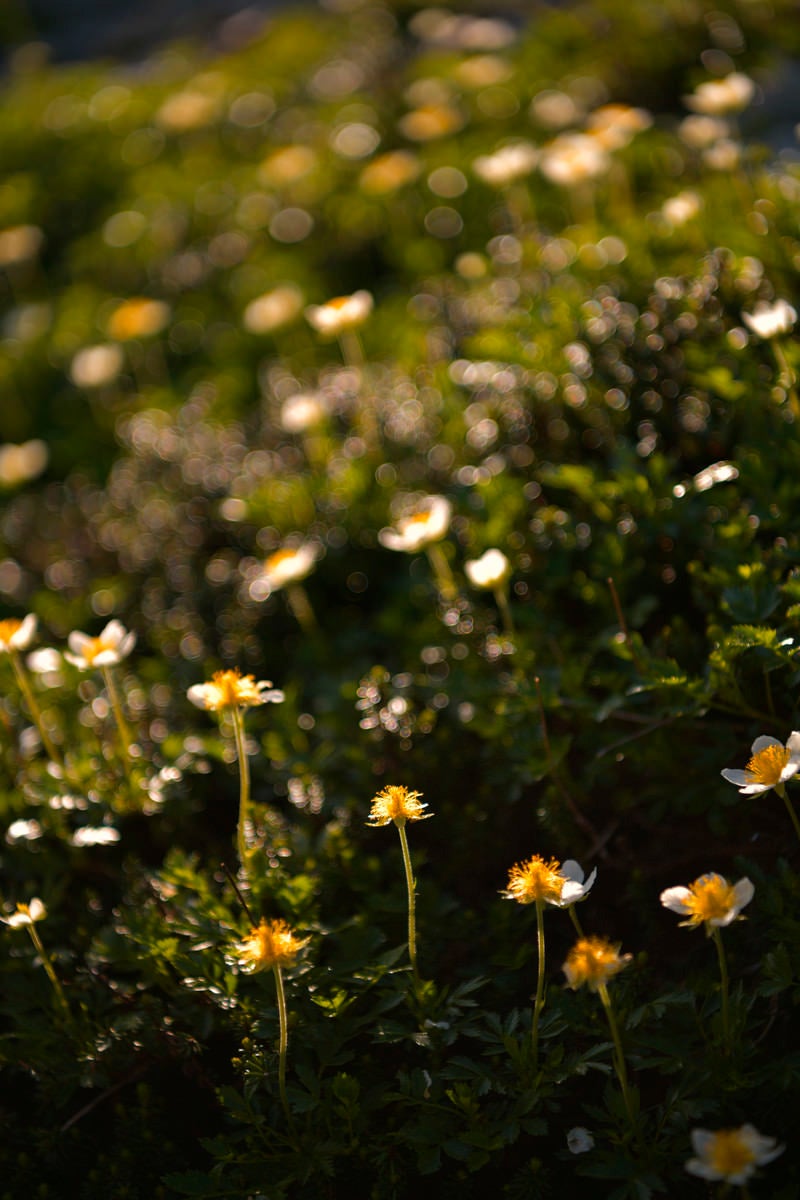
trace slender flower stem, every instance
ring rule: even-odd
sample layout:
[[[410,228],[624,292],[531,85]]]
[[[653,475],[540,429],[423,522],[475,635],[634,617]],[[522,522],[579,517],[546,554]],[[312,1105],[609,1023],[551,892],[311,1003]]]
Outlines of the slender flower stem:
[[[43,720],[42,714],[31,687],[20,655],[16,650],[10,649],[9,654],[17,681],[26,703],[30,715],[35,724],[46,752],[50,760],[63,770],[63,760],[50,738]]]
[[[288,1122],[291,1124],[291,1117],[286,1090],[286,1065],[288,1042],[288,1020],[284,986],[280,966],[276,964],[273,968],[276,989],[279,1018],[279,1086],[282,1105]]]
[[[443,599],[448,603],[453,601],[457,593],[456,583],[446,556],[439,545],[431,542],[426,548],[426,552],[433,571],[437,587]]]
[[[576,906],[575,903],[568,905],[568,909],[570,917],[575,928],[579,938],[583,938],[585,936],[580,922],[576,912]]]
[[[250,775],[245,743],[244,724],[242,713],[238,707],[232,706],[230,710],[239,767],[240,787],[239,813],[237,831],[237,843],[241,869],[246,881],[248,877],[248,851],[247,828],[249,820],[250,794]]]
[[[419,981],[419,975],[417,961],[415,909],[415,891],[412,867],[406,832],[404,819],[396,819],[395,824],[399,833],[403,857],[406,878],[408,898],[408,941],[409,955],[415,982]]]
[[[537,925],[537,938],[538,960],[537,983],[532,1016],[532,1050],[534,1071],[536,1070],[538,1061],[538,1039],[540,1014],[544,1006],[545,952],[544,921],[544,903],[540,898],[535,901]]]
[[[504,632],[510,637],[514,636],[515,630],[507,593],[506,586],[494,588],[494,597],[503,621]]]
[[[729,981],[726,958],[722,941],[721,932],[719,926],[712,929],[712,938],[716,946],[719,963],[721,981],[720,985],[721,1001],[722,1035],[724,1052],[729,1054],[731,1045],[729,1005]]]
[[[120,698],[110,666],[103,666],[101,670],[114,714],[118,731],[123,747],[126,770],[129,770],[129,762],[132,740],[130,730],[124,714]]]
[[[61,984],[57,976],[51,960],[45,949],[35,925],[31,923],[26,926],[34,946],[51,983],[58,1006],[67,1025],[72,1026],[72,1015]]]
[[[620,1036],[608,989],[606,983],[600,983],[597,990],[605,1011],[615,1049],[614,1064],[619,1081],[627,1114],[632,1130],[635,1124],[635,1118],[628,1080],[625,1060],[622,1048]]]
[[[798,838],[800,840],[800,822],[792,802],[789,798],[786,790],[785,785],[780,785],[774,789],[783,799]]]
[[[286,586],[287,601],[294,617],[305,633],[314,633],[318,628],[318,624],[306,591],[302,584],[294,583]]]

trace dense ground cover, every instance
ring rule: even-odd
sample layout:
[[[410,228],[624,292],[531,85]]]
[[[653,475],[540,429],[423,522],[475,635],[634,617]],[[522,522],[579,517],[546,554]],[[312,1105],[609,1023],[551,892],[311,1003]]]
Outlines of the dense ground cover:
[[[736,1189],[790,1200],[800,1183],[791,1119],[798,1100],[798,823],[793,807],[800,568],[797,348],[800,157],[771,147],[800,34],[790,3],[602,2],[521,20],[367,4],[281,15],[224,58],[169,46],[136,66],[48,67],[32,45],[12,58],[0,119],[0,263],[3,267],[0,564],[2,886],[1,1196],[128,1197],[481,1196],[717,1194]]]

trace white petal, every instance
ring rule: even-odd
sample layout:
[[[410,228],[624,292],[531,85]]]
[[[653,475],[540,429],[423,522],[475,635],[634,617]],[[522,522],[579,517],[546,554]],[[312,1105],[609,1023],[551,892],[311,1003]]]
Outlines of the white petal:
[[[208,692],[206,684],[198,684],[190,687],[187,691],[187,697],[196,706],[204,709],[208,707]]]
[[[737,911],[739,911],[751,901],[754,895],[754,886],[748,877],[743,877],[734,886],[734,892],[736,899]]]
[[[678,886],[666,889],[660,894],[660,900],[663,906],[677,913],[684,915],[691,911],[686,902],[687,898],[691,896],[690,890],[684,886]]]
[[[580,884],[584,882],[585,875],[583,870],[576,860],[565,860],[558,871],[565,879],[576,882]]]
[[[82,656],[85,649],[89,647],[95,640],[81,631],[72,631],[68,637],[68,645],[73,654],[78,656]]]
[[[766,735],[761,735],[755,739],[752,745],[752,754],[755,755],[772,746],[778,746],[783,748],[783,743],[774,737]]]

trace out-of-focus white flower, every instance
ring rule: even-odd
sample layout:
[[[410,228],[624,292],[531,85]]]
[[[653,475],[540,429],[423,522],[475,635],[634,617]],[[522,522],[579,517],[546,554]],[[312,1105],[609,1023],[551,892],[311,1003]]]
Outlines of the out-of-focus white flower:
[[[292,284],[283,284],[259,296],[250,302],[245,309],[242,320],[245,328],[251,333],[258,335],[267,334],[288,324],[299,316],[303,309],[304,297],[300,288]]]
[[[408,150],[393,150],[378,156],[364,167],[359,177],[359,187],[366,193],[372,195],[387,195],[412,182],[417,179],[422,169],[419,158]]]
[[[421,105],[406,114],[398,120],[397,125],[400,132],[410,140],[418,142],[432,141],[458,131],[462,128],[465,122],[464,115],[451,103],[431,103]]]
[[[69,651],[64,654],[65,659],[82,670],[116,665],[130,654],[136,642],[136,633],[127,631],[119,620],[111,620],[98,637],[92,637],[79,631],[73,631],[68,638]]]
[[[571,96],[566,93],[551,89],[546,89],[534,96],[530,106],[530,113],[533,119],[543,126],[551,130],[562,129],[577,122],[582,117],[582,111]]]
[[[586,880],[583,870],[575,860],[566,860],[562,865],[556,859],[546,860],[541,855],[535,855],[528,860],[514,865],[509,872],[508,888],[500,894],[505,898],[514,900],[522,904],[527,904],[544,902],[560,908],[566,908],[583,899],[592,888],[597,873],[595,868]]]
[[[652,116],[647,110],[622,104],[606,104],[591,112],[586,120],[587,128],[606,150],[612,151],[626,147],[636,134],[650,128],[653,122]]]
[[[756,305],[755,310],[751,313],[742,312],[742,319],[749,329],[762,338],[768,339],[780,336],[791,331],[797,319],[797,311],[784,299],[779,299],[772,304],[763,301]]]
[[[538,162],[538,150],[532,143],[525,141],[518,141],[500,147],[493,154],[476,158],[472,164],[473,171],[483,181],[493,187],[503,187],[531,173]]]
[[[371,313],[374,303],[372,295],[369,291],[362,289],[350,295],[337,297],[321,305],[313,305],[306,308],[305,313],[307,320],[317,332],[330,336],[334,336],[362,325]]]
[[[588,1152],[594,1147],[595,1143],[594,1139],[590,1131],[584,1127],[577,1126],[569,1130],[566,1136],[568,1150],[573,1154],[577,1155]]]
[[[0,653],[27,649],[36,633],[37,619],[34,614],[28,614],[24,619],[8,618],[0,621]]]
[[[755,91],[755,84],[749,76],[739,72],[733,72],[720,80],[708,80],[698,85],[693,93],[684,97],[684,102],[692,111],[706,115],[718,116],[742,111],[750,102]]]
[[[36,840],[43,835],[43,830],[41,824],[34,819],[26,819],[22,818],[15,821],[7,828],[5,838],[10,845],[20,841],[29,841]]]
[[[210,681],[190,687],[187,692],[188,699],[198,707],[214,712],[226,709],[241,709],[272,702],[279,703],[284,700],[284,693],[277,689],[273,689],[270,681],[263,680],[256,682],[253,675],[242,676],[238,669],[215,672]]]
[[[671,887],[661,892],[660,899],[663,906],[688,918],[682,925],[694,927],[704,923],[708,934],[715,928],[724,927],[736,920],[742,910],[753,898],[754,886],[746,876],[733,885],[717,873],[706,873],[687,886]]]
[[[10,442],[0,446],[0,487],[12,488],[37,477],[45,470],[49,457],[48,445],[40,439],[33,439],[18,445]]]
[[[783,795],[785,782],[800,771],[800,732],[793,731],[785,746],[775,738],[767,735],[758,736],[752,744],[750,759],[744,769],[724,769],[721,773],[726,780],[737,786],[741,794],[761,794],[773,788]]]
[[[719,1180],[738,1185],[744,1185],[755,1172],[756,1167],[771,1162],[783,1152],[784,1146],[778,1144],[775,1138],[762,1135],[749,1123],[737,1128],[712,1131],[698,1128],[691,1131],[691,1140],[695,1156],[686,1162],[685,1169],[692,1174],[708,1180]]]
[[[33,259],[38,253],[44,241],[44,234],[38,226],[28,224],[8,228],[0,232],[0,268],[13,266]]]
[[[730,125],[723,118],[698,114],[685,117],[678,127],[678,135],[685,144],[694,150],[701,150],[722,139],[728,138],[730,133]]]
[[[46,918],[47,911],[42,901],[38,898],[33,898],[28,904],[17,903],[16,912],[8,916],[0,916],[0,920],[11,927],[16,928],[28,926]]]
[[[725,172],[734,170],[738,166],[741,159],[742,148],[740,143],[731,139],[721,139],[705,149],[702,153],[703,162],[711,169]]]
[[[280,416],[281,427],[288,433],[301,433],[323,422],[328,416],[328,409],[323,397],[316,393],[299,393],[288,398],[282,405]]]
[[[288,145],[272,152],[261,165],[258,172],[260,180],[269,186],[279,187],[293,184],[313,171],[318,164],[318,155],[310,146],[298,145]]]
[[[495,589],[504,585],[511,575],[511,563],[505,554],[498,549],[488,549],[481,557],[475,560],[465,561],[464,566],[465,573],[473,586],[483,589]]]
[[[212,123],[219,114],[221,105],[219,97],[199,89],[187,89],[176,93],[166,99],[156,113],[156,122],[161,128],[173,133],[181,133],[205,127]]]
[[[702,206],[702,199],[698,193],[690,190],[685,190],[666,200],[662,205],[661,212],[664,218],[671,227],[676,228],[681,226],[698,215]]]
[[[104,343],[86,347],[79,351],[72,360],[69,370],[71,381],[77,386],[83,388],[91,388],[107,386],[118,378],[124,363],[124,355],[120,346],[114,343]]]
[[[703,492],[718,484],[732,481],[738,478],[739,474],[738,468],[732,463],[722,461],[710,465],[699,472],[692,478],[696,492]]]
[[[262,600],[267,598],[271,593],[307,577],[312,571],[318,556],[318,548],[312,543],[304,543],[296,547],[284,547],[268,556],[262,565],[261,571],[250,587],[250,594],[253,599]]]
[[[380,543],[389,549],[414,553],[431,543],[441,540],[448,530],[452,513],[452,504],[443,496],[426,496],[415,513],[399,519],[394,529],[388,528],[382,529],[378,535]]]
[[[87,847],[114,844],[120,840],[120,834],[118,830],[110,826],[104,826],[96,827],[87,826],[77,829],[71,839],[72,845],[78,847]]]
[[[570,187],[582,182],[596,178],[606,173],[610,166],[610,157],[598,140],[590,135],[581,133],[562,134],[542,149],[539,162],[539,167],[543,175],[551,182],[562,187]]]

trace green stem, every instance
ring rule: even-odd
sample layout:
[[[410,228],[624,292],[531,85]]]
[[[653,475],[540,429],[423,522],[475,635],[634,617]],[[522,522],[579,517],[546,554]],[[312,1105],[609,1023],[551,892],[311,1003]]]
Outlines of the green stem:
[[[583,938],[585,936],[580,922],[576,912],[576,905],[573,903],[568,906],[569,915],[575,928],[579,938]]]
[[[53,988],[56,1000],[64,1018],[66,1024],[72,1027],[72,1015],[61,984],[57,976],[51,960],[44,947],[35,925],[31,923],[26,926],[34,946],[41,960]]]
[[[536,1071],[538,1059],[538,1039],[540,1014],[544,1006],[545,950],[544,923],[544,902],[538,898],[535,903],[536,908],[538,963],[536,992],[534,1002],[532,1020],[532,1051],[534,1072]]]
[[[401,819],[395,821],[400,838],[405,871],[408,899],[408,943],[409,953],[415,984],[419,979],[417,960],[415,909],[415,891],[412,867],[405,826],[405,819]]]
[[[123,753],[126,771],[130,775],[130,755],[132,740],[129,727],[125,718],[117,688],[110,666],[103,666],[101,670],[114,714],[118,731],[123,748]]]
[[[494,595],[497,606],[502,618],[504,631],[509,637],[513,637],[515,632],[514,625],[508,598],[507,590],[505,586],[494,589]]]
[[[305,633],[315,632],[318,628],[316,618],[304,587],[297,582],[286,586],[287,601],[294,617]]]
[[[786,790],[785,785],[779,785],[775,790],[783,799],[798,838],[800,840],[800,822],[791,800],[789,798]]]
[[[250,779],[249,766],[246,751],[243,716],[240,709],[234,706],[230,710],[239,767],[240,789],[239,810],[237,832],[237,843],[241,870],[246,881],[248,877],[248,856],[247,827],[249,820],[250,794]]]
[[[614,1064],[620,1085],[627,1114],[632,1131],[635,1125],[635,1118],[628,1080],[625,1060],[622,1048],[620,1036],[611,1001],[606,984],[602,982],[598,987],[598,992],[605,1011],[615,1049]]]
[[[720,927],[714,927],[711,935],[717,950],[721,981],[720,987],[721,991],[721,1011],[722,1025],[723,1047],[726,1054],[730,1052],[731,1041],[730,1033],[729,996],[729,982],[726,958],[722,941]]]
[[[12,648],[9,653],[16,678],[31,717],[35,724],[46,752],[51,762],[63,770],[64,765],[61,756],[55,747],[46,729],[41,712],[32,690],[20,654]]]
[[[287,1009],[282,975],[280,967],[276,964],[273,968],[276,989],[279,1018],[279,1086],[281,1101],[288,1122],[291,1126],[291,1117],[286,1090],[286,1065],[288,1042],[288,1028]]]
[[[437,587],[443,599],[448,603],[452,602],[456,597],[457,589],[452,571],[442,548],[436,543],[431,543],[425,549],[435,577]]]

